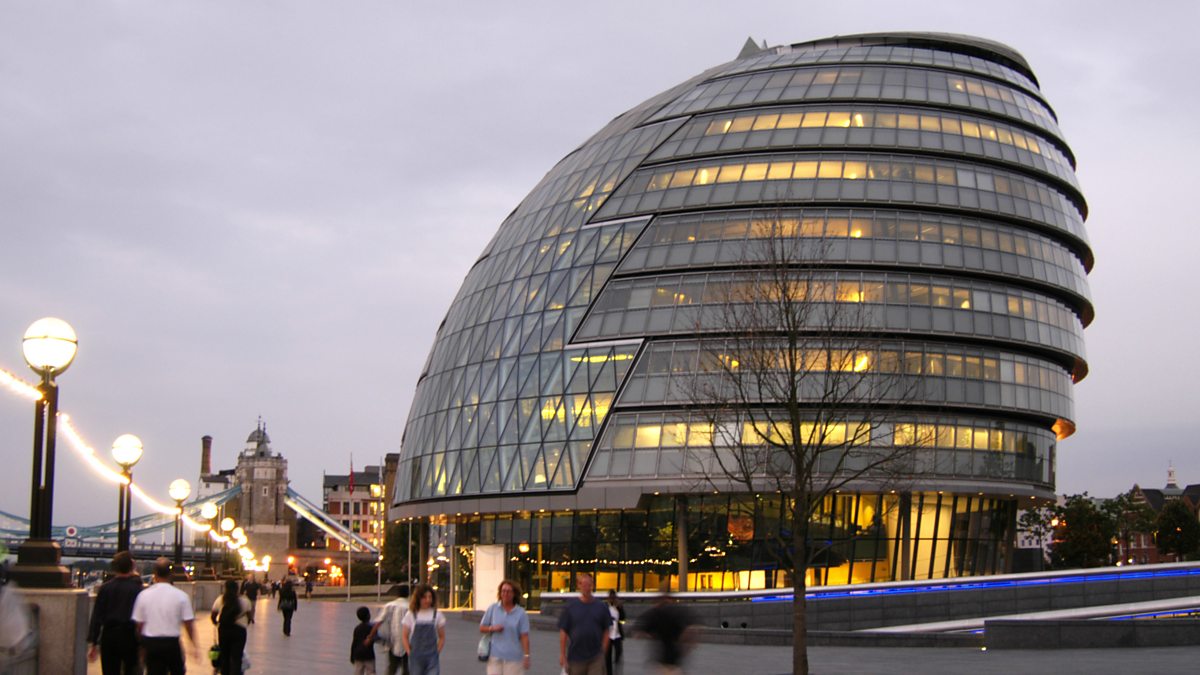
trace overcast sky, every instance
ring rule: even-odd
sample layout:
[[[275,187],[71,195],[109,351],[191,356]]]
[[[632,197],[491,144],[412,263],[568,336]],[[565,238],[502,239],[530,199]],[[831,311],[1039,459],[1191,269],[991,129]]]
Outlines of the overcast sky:
[[[0,366],[33,380],[20,355],[21,334],[32,320],[51,314],[71,321],[81,337],[79,356],[61,380],[63,408],[103,456],[117,434],[137,433],[148,449],[134,476],[161,495],[172,478],[197,476],[201,435],[215,437],[214,464],[228,468],[261,414],[299,492],[319,501],[322,471],[345,473],[397,450],[416,380],[436,329],[464,275],[505,216],[556,162],[616,115],[687,77],[735,57],[748,35],[775,45],[840,34],[892,30],[967,32],[1010,44],[1029,59],[1076,155],[1091,214],[1087,225],[1098,262],[1090,280],[1098,316],[1086,333],[1091,373],[1076,389],[1078,434],[1059,445],[1058,490],[1108,495],[1138,483],[1160,487],[1172,461],[1182,482],[1200,482],[1200,457],[1193,434],[1200,369],[1195,354],[1197,219],[1186,205],[1196,192],[1198,146],[1195,30],[1200,3],[1060,2],[997,3],[617,2],[606,3],[59,2],[5,0],[0,7]],[[0,389],[0,509],[27,516],[33,406]],[[115,487],[94,480],[65,447],[57,474],[56,524],[93,524],[115,520]]]

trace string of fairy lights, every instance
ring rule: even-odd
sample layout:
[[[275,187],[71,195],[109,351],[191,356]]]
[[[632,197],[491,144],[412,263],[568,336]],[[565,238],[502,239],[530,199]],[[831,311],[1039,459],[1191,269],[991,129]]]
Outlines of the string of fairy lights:
[[[57,418],[59,434],[68,441],[68,445],[83,462],[99,477],[114,484],[127,483],[131,493],[152,511],[173,517],[179,512],[182,523],[193,531],[205,533],[212,541],[225,546],[238,555],[248,570],[262,569],[269,562],[269,556],[259,561],[248,545],[248,540],[241,527],[232,528],[228,534],[223,534],[209,523],[198,521],[174,506],[159,501],[149,494],[137,483],[127,479],[122,473],[106,465],[100,458],[92,446],[86,442],[74,425],[69,415],[60,411]],[[10,372],[0,368],[0,386],[14,394],[34,403],[43,397],[37,388]]]

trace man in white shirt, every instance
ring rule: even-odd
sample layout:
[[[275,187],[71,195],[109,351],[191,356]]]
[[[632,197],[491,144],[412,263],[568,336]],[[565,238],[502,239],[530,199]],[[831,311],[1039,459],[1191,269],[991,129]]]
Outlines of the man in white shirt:
[[[170,560],[161,556],[156,560],[154,568],[154,584],[140,593],[134,603],[132,614],[144,647],[147,675],[185,675],[185,661],[180,642],[180,626],[186,631],[198,659],[199,654],[194,631],[194,616],[189,595],[171,585],[172,572]]]
[[[408,600],[400,595],[403,589],[398,588],[396,599],[383,606],[373,620],[374,626],[368,637],[368,641],[375,640],[378,633],[382,633],[389,646],[388,651],[388,664],[385,671],[386,675],[408,675],[407,655],[404,649],[402,638],[402,620],[408,609]]]

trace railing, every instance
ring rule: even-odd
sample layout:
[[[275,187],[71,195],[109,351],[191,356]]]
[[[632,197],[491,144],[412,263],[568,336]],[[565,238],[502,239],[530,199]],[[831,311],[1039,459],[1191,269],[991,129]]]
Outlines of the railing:
[[[116,541],[91,541],[75,539],[58,540],[64,556],[87,558],[109,558],[117,552]],[[172,545],[155,543],[132,543],[129,550],[135,558],[145,560],[156,558],[161,556],[173,558],[174,550]],[[202,546],[183,546],[183,558],[190,562],[200,562],[206,559],[206,549]],[[10,537],[0,539],[9,549],[15,551],[24,543],[25,537],[16,538]],[[224,550],[214,545],[212,552],[213,557],[219,557]]]

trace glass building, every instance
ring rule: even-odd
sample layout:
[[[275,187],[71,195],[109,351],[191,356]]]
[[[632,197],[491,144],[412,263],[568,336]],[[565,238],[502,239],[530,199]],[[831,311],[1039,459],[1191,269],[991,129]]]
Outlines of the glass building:
[[[786,501],[777,494],[699,490],[693,459],[705,450],[679,385],[697,372],[711,330],[706,314],[747,271],[747,252],[769,221],[793,236],[825,241],[819,266],[835,292],[829,300],[873,305],[881,368],[921,375],[921,399],[905,401],[893,435],[922,430],[909,490],[846,489],[828,499],[812,531],[829,546],[806,580],[815,585],[1001,573],[1010,567],[1016,509],[1022,501],[1053,497],[1056,442],[1074,432],[1071,385],[1087,374],[1081,333],[1093,316],[1086,276],[1094,261],[1083,229],[1087,207],[1074,173],[1075,160],[1026,60],[1006,45],[957,34],[899,33],[848,36],[762,49],[749,44],[735,61],[716,66],[620,115],[557,164],[504,221],[469,273],[440,327],[419,381],[404,436],[391,517],[419,524],[432,575],[458,605],[470,601],[478,546],[501,547],[504,572],[536,592],[570,588],[578,571],[593,572],[600,589],[655,590],[665,581],[678,590],[678,558],[688,556],[687,590],[737,590],[791,586],[779,563],[776,534],[788,530]]]

